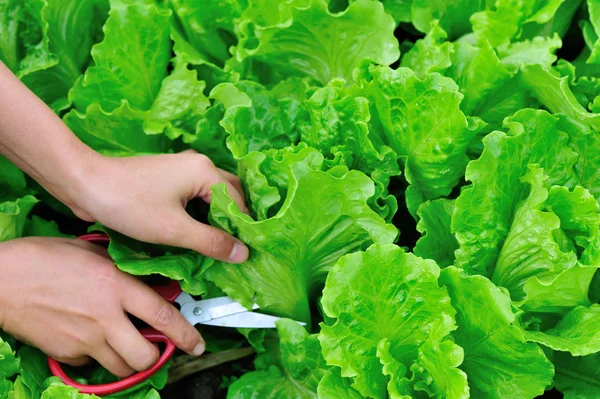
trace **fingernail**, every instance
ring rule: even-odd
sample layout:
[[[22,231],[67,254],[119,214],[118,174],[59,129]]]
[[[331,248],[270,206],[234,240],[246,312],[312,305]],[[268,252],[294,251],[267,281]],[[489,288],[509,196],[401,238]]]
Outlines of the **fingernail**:
[[[205,344],[203,343],[199,343],[194,349],[191,353],[195,356],[199,356],[203,354],[205,350]]]
[[[231,252],[229,256],[229,261],[235,263],[239,263],[243,262],[248,259],[249,252],[248,248],[242,243],[240,242],[236,242],[233,247]]]

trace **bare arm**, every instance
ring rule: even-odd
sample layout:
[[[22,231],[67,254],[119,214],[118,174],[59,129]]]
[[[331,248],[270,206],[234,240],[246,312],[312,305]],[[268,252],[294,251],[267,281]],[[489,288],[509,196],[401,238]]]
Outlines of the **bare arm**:
[[[72,200],[72,191],[83,185],[85,165],[95,162],[99,155],[79,140],[53,111],[24,85],[4,64],[0,61],[0,153],[37,181],[52,194],[72,209],[76,206]]]
[[[105,157],[97,153],[80,141],[53,111],[16,78],[4,64],[0,63],[0,152],[38,182],[53,195],[72,209],[77,216],[88,221],[97,221],[121,233],[146,242],[164,244],[192,249],[210,257],[236,263],[245,261],[249,251],[243,243],[219,229],[195,221],[184,211],[185,203],[194,198],[202,198],[209,203],[212,185],[220,183],[226,184],[229,193],[242,211],[246,211],[241,185],[237,177],[217,168],[206,156],[193,152],[122,158]]]

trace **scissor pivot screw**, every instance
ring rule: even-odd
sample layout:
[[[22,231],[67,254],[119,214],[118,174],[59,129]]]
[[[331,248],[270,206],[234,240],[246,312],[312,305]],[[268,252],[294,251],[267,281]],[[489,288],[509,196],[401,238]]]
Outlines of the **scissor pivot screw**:
[[[199,307],[195,307],[193,310],[193,314],[196,316],[200,316],[203,312],[203,310]]]

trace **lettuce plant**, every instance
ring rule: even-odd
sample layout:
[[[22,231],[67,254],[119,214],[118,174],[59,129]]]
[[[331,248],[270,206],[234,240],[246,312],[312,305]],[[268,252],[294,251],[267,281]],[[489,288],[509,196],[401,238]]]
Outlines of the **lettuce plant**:
[[[562,393],[566,399],[590,399],[599,397],[600,345],[600,1],[596,0],[222,0],[0,0],[0,58],[33,92],[46,102],[82,141],[104,155],[123,156],[176,152],[191,148],[209,156],[217,166],[237,174],[243,183],[250,214],[242,214],[223,186],[214,186],[210,206],[188,206],[190,214],[238,237],[251,248],[250,257],[242,266],[219,262],[186,250],[140,242],[96,225],[111,236],[109,251],[119,269],[150,280],[162,276],[179,281],[188,294],[208,297],[226,294],[246,305],[256,301],[264,312],[282,317],[275,330],[203,331],[210,352],[252,344],[258,353],[252,369],[228,385],[228,398],[360,399],[461,398],[524,399]],[[0,242],[24,236],[67,236],[70,212],[8,161],[0,156]],[[2,333],[0,341],[0,398],[90,399],[51,377],[42,352]],[[138,399],[157,399],[167,381],[168,365],[150,380],[119,396]],[[79,379],[97,383],[115,380],[105,369],[73,370]],[[288,319],[305,321],[305,328]]]

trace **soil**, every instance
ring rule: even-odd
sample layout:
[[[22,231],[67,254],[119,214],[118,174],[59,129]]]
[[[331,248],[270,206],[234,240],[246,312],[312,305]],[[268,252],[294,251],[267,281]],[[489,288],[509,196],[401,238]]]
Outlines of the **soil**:
[[[223,381],[230,381],[234,378],[240,377],[247,370],[252,368],[253,357],[249,357],[238,361],[224,364],[218,366],[198,373],[166,387],[161,392],[162,399],[226,399],[227,389]]]

